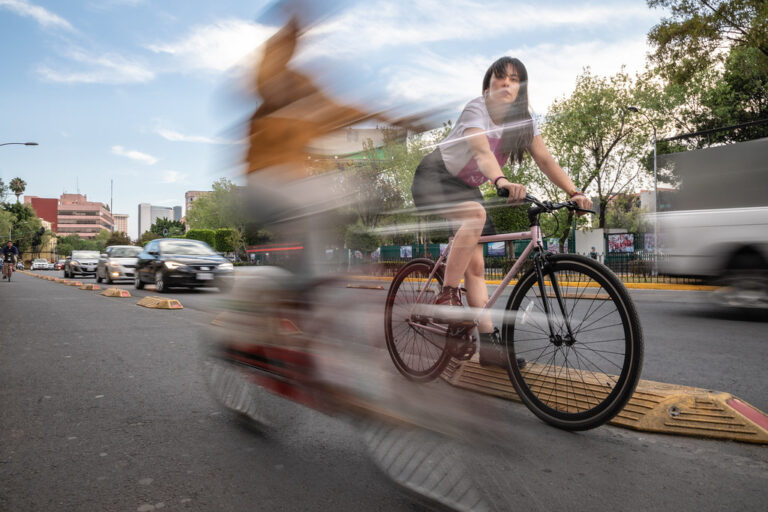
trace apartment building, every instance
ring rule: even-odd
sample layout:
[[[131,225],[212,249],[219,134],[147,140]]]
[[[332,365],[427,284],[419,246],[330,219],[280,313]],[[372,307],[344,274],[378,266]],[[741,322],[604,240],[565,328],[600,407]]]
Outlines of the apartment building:
[[[80,194],[61,194],[58,205],[57,233],[62,236],[76,234],[83,238],[92,238],[102,230],[112,231],[114,223],[113,217],[106,204],[98,202],[88,201],[86,195]]]

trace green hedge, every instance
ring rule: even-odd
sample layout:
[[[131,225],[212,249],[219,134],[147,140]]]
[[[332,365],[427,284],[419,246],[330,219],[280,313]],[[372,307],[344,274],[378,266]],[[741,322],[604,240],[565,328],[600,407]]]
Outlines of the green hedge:
[[[202,241],[206,243],[213,248],[215,245],[215,231],[210,229],[190,229],[186,234],[186,238],[191,239]]]

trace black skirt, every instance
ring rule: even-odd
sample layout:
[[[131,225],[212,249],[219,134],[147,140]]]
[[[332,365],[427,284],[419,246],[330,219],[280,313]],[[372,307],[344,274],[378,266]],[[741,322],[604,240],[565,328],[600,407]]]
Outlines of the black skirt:
[[[415,206],[425,214],[443,215],[446,210],[450,210],[452,205],[456,205],[463,202],[472,201],[481,204],[486,210],[486,218],[482,236],[495,235],[496,231],[479,188],[468,185],[448,172],[438,147],[422,160],[416,170],[412,187],[412,194]]]

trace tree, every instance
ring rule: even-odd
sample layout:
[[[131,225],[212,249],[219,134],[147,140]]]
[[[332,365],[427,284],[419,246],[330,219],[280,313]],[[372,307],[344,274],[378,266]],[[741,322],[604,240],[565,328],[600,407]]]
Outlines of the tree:
[[[211,192],[193,202],[186,216],[189,227],[193,229],[207,229],[232,228],[238,233],[237,247],[244,247],[246,242],[256,243],[254,239],[263,239],[263,234],[259,233],[259,225],[248,215],[246,199],[243,187],[239,187],[225,177],[213,183]],[[209,244],[213,246],[213,239]]]
[[[6,203],[2,203],[2,208],[5,212],[9,213],[12,220],[11,229],[11,233],[6,232],[1,236],[11,235],[20,252],[26,253],[31,249],[34,236],[42,226],[42,222],[37,216],[33,208],[29,205],[17,202],[12,204]],[[7,220],[9,216],[5,216]]]
[[[25,181],[18,177],[11,179],[10,184],[9,182],[9,187],[13,192],[16,196],[17,200],[17,204],[19,202],[19,198],[24,192],[27,185]]]
[[[1,177],[0,179],[0,202],[1,202],[5,201],[6,195],[7,197],[8,188],[7,186],[2,179]]]
[[[652,28],[649,34],[649,41],[656,47],[650,57],[666,78],[675,83],[684,83],[697,73],[711,67],[723,58],[724,50],[739,48],[753,48],[760,52],[764,58],[768,58],[768,6],[764,0],[648,0],[648,4],[651,8],[660,7],[669,10],[671,16]]]
[[[131,241],[127,234],[123,232],[113,232],[107,240],[106,239],[105,247],[108,247],[116,245],[131,245]]]
[[[608,206],[608,210],[606,213],[606,227],[611,228],[621,228],[633,233],[643,232],[647,231],[649,226],[645,218],[646,210],[640,207],[638,198],[626,195],[619,195],[614,198]]]
[[[768,3],[763,0],[648,0],[649,6],[666,8],[671,14],[649,32],[649,41],[654,48],[651,58],[653,73],[664,81],[664,90],[674,108],[675,117],[689,127],[683,132],[694,132],[741,124],[768,118]],[[722,131],[689,141],[688,146],[697,147],[732,141],[743,141],[768,136],[768,125],[761,124],[728,131]]]
[[[597,77],[587,68],[577,78],[576,87],[571,96],[554,102],[542,127],[542,133],[554,157],[570,176],[578,188],[597,195],[600,206],[599,228],[605,227],[605,211],[610,198],[639,184],[644,177],[641,160],[650,139],[648,133],[650,128],[644,119],[628,114],[626,106],[636,104],[637,87],[629,75],[622,71],[610,77]],[[537,173],[541,186],[548,191],[550,199],[565,199],[562,192]]]
[[[379,238],[375,235],[356,226],[351,226],[346,230],[345,241],[345,245],[348,249],[360,251],[367,254],[376,250],[380,244]]]
[[[171,220],[164,218],[158,218],[155,223],[151,226],[149,231],[163,237],[183,237],[186,230],[185,224],[180,221]]]
[[[149,241],[160,238],[163,238],[155,233],[154,233],[150,231],[145,231],[140,237],[138,241],[138,245],[142,246],[142,247],[146,245]]]

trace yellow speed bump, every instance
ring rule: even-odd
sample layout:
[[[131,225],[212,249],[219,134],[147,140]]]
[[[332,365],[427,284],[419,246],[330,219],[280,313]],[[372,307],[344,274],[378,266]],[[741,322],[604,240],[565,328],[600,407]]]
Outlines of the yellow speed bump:
[[[66,281],[66,285],[71,286],[79,286],[77,287],[83,286],[83,283],[79,281]]]
[[[611,421],[612,425],[643,431],[732,440],[762,444],[768,444],[768,415],[728,393],[645,380],[641,380],[633,396],[623,410]],[[485,368],[472,361],[459,363],[453,360],[443,373],[443,378],[454,386],[517,401],[520,401],[504,370],[493,368]],[[591,390],[599,394],[599,389]],[[590,379],[578,379],[582,382]]]
[[[161,297],[153,296],[148,296],[141,299],[137,303],[137,305],[149,308],[162,309],[183,309],[182,303],[176,299],[169,299]]]
[[[108,288],[101,292],[101,295],[109,297],[123,297],[121,298],[131,297],[130,291],[114,287],[112,288]]]
[[[78,288],[82,289],[80,290],[99,290],[100,288],[101,287],[95,284],[90,283],[88,284],[84,284]]]
[[[59,277],[55,278],[52,280],[55,282],[61,283],[62,282],[66,282],[66,280],[62,278],[57,278]]]

